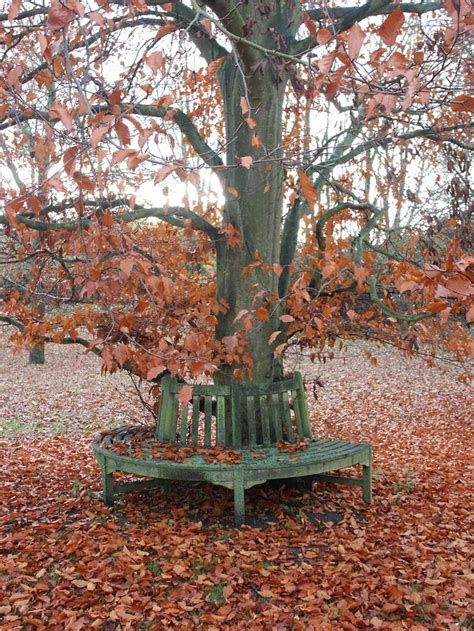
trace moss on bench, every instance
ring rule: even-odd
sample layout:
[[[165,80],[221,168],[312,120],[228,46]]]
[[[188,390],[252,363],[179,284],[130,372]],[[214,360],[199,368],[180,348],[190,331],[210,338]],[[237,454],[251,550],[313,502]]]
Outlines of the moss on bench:
[[[371,445],[332,440],[312,439],[302,378],[297,372],[292,379],[261,386],[192,386],[189,402],[179,395],[184,385],[169,377],[162,382],[162,397],[156,429],[126,427],[98,436],[93,445],[95,455],[102,469],[105,504],[113,504],[114,494],[138,488],[149,488],[160,484],[158,480],[186,480],[210,482],[234,490],[235,524],[242,524],[245,518],[245,490],[268,480],[298,478],[310,485],[316,479],[359,486],[363,489],[363,500],[371,502]],[[329,476],[327,472],[343,469],[354,465],[362,465],[362,478]],[[118,485],[112,475],[119,471],[147,477],[153,479]]]

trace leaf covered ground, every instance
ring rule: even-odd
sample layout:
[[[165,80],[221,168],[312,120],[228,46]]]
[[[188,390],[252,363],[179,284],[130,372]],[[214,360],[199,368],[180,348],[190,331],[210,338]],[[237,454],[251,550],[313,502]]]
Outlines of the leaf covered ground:
[[[144,412],[126,376],[98,377],[97,359],[71,347],[48,347],[45,367],[27,366],[25,354],[11,355],[2,336],[0,361],[1,493],[0,628],[61,630],[182,629],[460,629],[474,626],[469,611],[469,591],[472,580],[469,567],[472,483],[471,390],[450,370],[427,369],[420,360],[407,361],[395,351],[372,349],[377,365],[357,345],[325,364],[303,362],[315,434],[322,436],[371,442],[375,449],[374,503],[368,508],[362,501],[360,489],[316,484],[311,494],[283,488],[255,487],[247,492],[248,527],[232,528],[232,493],[216,487],[176,484],[166,495],[158,491],[123,496],[112,510],[102,505],[100,474],[89,447],[93,433],[110,425],[143,422]],[[324,385],[315,387],[318,399],[313,399],[311,382],[317,378]]]

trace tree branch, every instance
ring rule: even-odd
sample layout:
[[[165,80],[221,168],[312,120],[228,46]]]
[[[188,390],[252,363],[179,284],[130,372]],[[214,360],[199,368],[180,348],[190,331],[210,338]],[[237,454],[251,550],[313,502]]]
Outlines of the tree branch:
[[[193,121],[181,110],[174,108],[166,108],[162,106],[156,106],[141,104],[127,104],[123,103],[118,106],[123,114],[135,114],[152,118],[163,118],[167,115],[174,114],[173,120],[203,162],[214,170],[222,183],[226,185],[225,177],[223,171],[224,163],[220,157],[207,143],[199,133]],[[60,120],[56,117],[50,117],[49,112],[37,109],[28,111],[28,113],[14,111],[6,113],[0,121],[0,131],[13,126],[19,122],[34,119],[51,123]],[[94,114],[111,111],[109,104],[99,106],[92,106],[90,111]]]
[[[206,19],[210,21],[224,34],[232,41],[236,43],[236,47],[239,49],[240,55],[249,68],[260,59],[255,53],[258,51],[269,57],[275,56],[294,63],[302,65],[314,70],[312,65],[309,61],[304,60],[293,54],[288,54],[276,49],[267,48],[240,35],[243,29],[239,29],[237,33],[232,31],[227,28],[219,21],[199,7],[196,0],[191,0],[194,9]]]
[[[392,2],[376,9],[369,15],[384,15],[389,14],[398,7],[404,12],[409,13],[414,13],[419,15],[442,8],[443,4],[440,0],[433,2],[405,3],[398,4]],[[362,7],[329,7],[324,9],[317,8],[313,9],[308,9],[307,13],[312,20],[321,20],[327,17],[336,18],[343,18],[348,15],[352,14]]]
[[[366,282],[369,287],[369,292],[371,300],[374,304],[380,308],[382,312],[389,316],[396,318],[396,319],[411,322],[416,322],[433,316],[434,314],[425,312],[420,314],[407,314],[396,311],[389,307],[382,301],[378,295],[376,287],[376,279],[371,276],[366,278]]]
[[[386,135],[377,139],[370,140],[355,147],[348,152],[339,156],[320,163],[317,167],[309,166],[307,170],[311,173],[319,172],[328,168],[332,168],[337,165],[343,164],[356,157],[369,149],[379,147],[385,147],[399,140],[408,140],[417,137],[424,137],[442,142],[452,142],[451,138],[442,137],[442,133],[464,129],[474,129],[474,123],[468,123],[449,126],[444,128],[433,127],[417,129],[401,134]]]
[[[22,332],[24,331],[25,327],[20,321],[10,316],[8,316],[0,314],[0,322],[5,322],[5,323],[13,326],[20,330]]]
[[[199,16],[195,13],[180,0],[174,0],[172,3],[172,11],[167,13],[179,24],[182,20],[186,29],[193,42],[208,64],[223,56],[229,54],[229,51],[218,43],[215,39],[211,39],[205,29],[200,26],[197,20]],[[147,0],[149,7],[153,2]]]
[[[90,348],[90,341],[84,338],[80,337],[74,337],[68,336],[59,341],[60,342],[55,341],[50,337],[46,336],[41,338],[41,341],[48,343],[56,343],[69,345],[70,344],[78,344],[84,346],[88,350],[101,357],[101,350],[96,347]],[[25,325],[21,322],[13,317],[0,314],[0,322],[4,322],[15,327],[22,332],[26,331],[25,330]]]
[[[18,21],[26,18],[31,17],[38,15],[47,15],[47,8],[36,8],[38,9],[27,10],[19,13],[15,19],[14,17],[14,21]],[[0,22],[9,20],[8,13],[0,13]]]
[[[191,222],[192,227],[201,231],[207,234],[214,240],[218,239],[219,231],[215,227],[199,215],[187,209],[180,207],[171,207],[166,210],[162,208],[147,208],[135,205],[134,210],[117,215],[114,218],[128,223],[151,217],[158,218],[178,227],[185,227],[187,219]],[[94,221],[90,218],[86,218],[77,220],[58,222],[53,222],[41,221],[30,217],[20,213],[16,215],[16,220],[20,223],[31,229],[45,231],[49,230],[58,231],[64,230],[69,231],[76,231],[80,226],[87,227]],[[0,224],[8,225],[7,219],[5,215],[0,215]]]
[[[443,2],[437,2],[403,3],[399,4],[391,2],[391,0],[371,0],[361,7],[338,7],[319,9],[310,9],[306,12],[313,20],[338,19],[338,21],[328,26],[329,30],[335,35],[349,29],[354,24],[363,20],[368,17],[389,14],[398,7],[404,12],[409,13],[415,13],[419,15],[443,8]],[[303,54],[318,45],[317,40],[315,35],[311,35],[303,40],[294,43],[291,50],[295,54]]]
[[[287,294],[290,280],[290,263],[294,260],[296,251],[300,220],[303,213],[304,204],[300,198],[296,198],[289,210],[285,219],[282,232],[280,256],[280,265],[284,268],[279,279],[279,297],[282,298]]]

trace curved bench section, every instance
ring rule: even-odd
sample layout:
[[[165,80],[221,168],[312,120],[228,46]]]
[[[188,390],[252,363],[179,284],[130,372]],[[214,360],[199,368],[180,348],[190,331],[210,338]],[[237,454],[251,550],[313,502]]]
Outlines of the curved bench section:
[[[364,501],[370,502],[372,497],[371,445],[332,440],[318,440],[298,444],[284,443],[271,447],[260,447],[227,452],[230,460],[236,462],[221,462],[211,456],[225,451],[218,452],[201,448],[182,448],[179,444],[167,445],[157,441],[151,429],[126,427],[96,437],[93,445],[94,453],[102,469],[104,500],[107,505],[113,504],[115,494],[136,489],[160,486],[160,480],[176,480],[205,481],[232,489],[234,493],[235,519],[237,526],[245,521],[245,490],[268,480],[287,478],[298,478],[306,484],[312,485],[314,480],[348,484],[362,487]],[[353,466],[362,465],[362,478],[327,475],[328,472]],[[114,483],[113,474],[119,471],[149,478],[142,481],[120,484]]]

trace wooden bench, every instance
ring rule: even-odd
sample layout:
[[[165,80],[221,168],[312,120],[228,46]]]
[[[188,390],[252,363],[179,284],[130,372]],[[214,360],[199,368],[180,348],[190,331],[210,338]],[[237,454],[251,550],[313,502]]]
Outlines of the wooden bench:
[[[316,480],[354,485],[362,487],[364,500],[370,503],[372,495],[371,445],[334,440],[313,439],[309,419],[302,377],[298,372],[291,379],[263,385],[194,385],[188,403],[181,403],[179,393],[184,384],[167,376],[162,381],[162,394],[155,434],[146,428],[123,428],[96,437],[93,448],[103,474],[104,502],[109,505],[114,502],[114,494],[141,488],[149,488],[160,484],[159,480],[181,480],[204,481],[232,489],[234,493],[235,520],[237,525],[245,521],[245,490],[269,480],[295,478],[308,487]],[[328,475],[327,472],[346,468],[354,465],[362,465],[362,478]],[[120,471],[153,479],[119,484],[114,481],[113,473]],[[222,460],[208,456],[213,453],[223,455]],[[226,462],[225,450],[232,450]],[[244,415],[247,423],[243,424],[239,421]],[[176,455],[169,451],[176,448]]]

